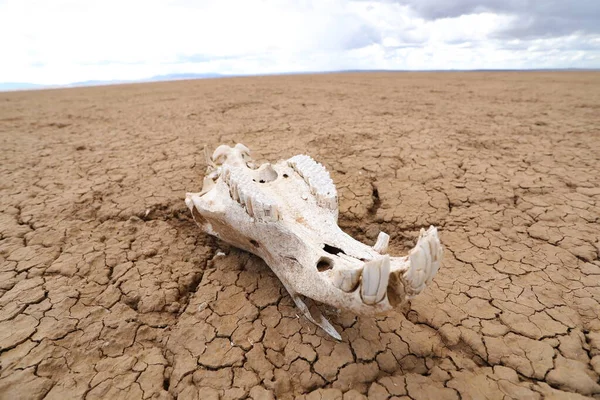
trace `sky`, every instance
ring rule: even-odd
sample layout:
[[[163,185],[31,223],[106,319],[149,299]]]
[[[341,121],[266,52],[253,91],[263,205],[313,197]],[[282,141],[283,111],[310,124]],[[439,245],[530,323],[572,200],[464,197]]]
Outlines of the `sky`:
[[[58,85],[91,80],[137,80],[159,75],[183,73],[213,73],[236,75],[354,70],[532,69],[547,68],[600,68],[600,0],[382,0],[376,1],[346,0],[0,0],[0,82],[25,82],[49,85]]]

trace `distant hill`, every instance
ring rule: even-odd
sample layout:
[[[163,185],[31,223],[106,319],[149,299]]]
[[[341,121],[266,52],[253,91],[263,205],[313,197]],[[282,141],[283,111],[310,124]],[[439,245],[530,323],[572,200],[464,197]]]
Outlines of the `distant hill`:
[[[224,77],[225,76],[217,73],[204,73],[200,74],[194,73],[181,73],[179,74],[174,74],[158,75],[148,79],[147,81],[163,81],[178,80],[199,79],[203,79]]]
[[[76,87],[97,86],[132,83],[152,82],[195,79],[203,79],[224,77],[224,75],[213,73],[181,73],[179,74],[171,74],[159,75],[148,78],[133,80],[93,80],[77,82],[64,85],[46,85],[18,82],[0,83],[0,91],[30,90],[65,87]]]
[[[29,83],[15,82],[1,83],[0,81],[0,91],[26,90],[32,90],[44,88],[49,86]]]

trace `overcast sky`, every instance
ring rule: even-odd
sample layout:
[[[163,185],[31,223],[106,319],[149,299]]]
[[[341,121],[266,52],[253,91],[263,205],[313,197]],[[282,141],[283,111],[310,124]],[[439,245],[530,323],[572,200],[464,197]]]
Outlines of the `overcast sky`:
[[[398,0],[363,1],[340,0],[68,0],[0,0],[0,82],[28,82],[46,84],[63,84],[80,81],[141,79],[161,74],[214,72],[224,74],[255,74],[362,69],[399,69],[403,70],[458,69],[600,68],[600,0]]]

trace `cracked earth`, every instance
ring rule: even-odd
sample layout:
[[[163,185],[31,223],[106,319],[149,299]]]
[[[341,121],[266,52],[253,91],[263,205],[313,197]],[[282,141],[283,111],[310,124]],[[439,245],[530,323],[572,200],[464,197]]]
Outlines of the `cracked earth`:
[[[392,73],[240,78],[0,94],[0,399],[292,399],[561,399],[600,398],[600,73]],[[380,229],[390,234],[391,254],[405,254],[415,243],[420,228],[435,224],[446,247],[445,261],[433,283],[411,303],[387,315],[369,318],[325,308],[325,312],[344,339],[338,343],[300,316],[281,284],[261,260],[207,236],[194,224],[183,201],[186,191],[199,191],[206,166],[202,149],[239,142],[248,146],[259,163],[307,153],[328,167],[340,193],[340,227],[360,240],[373,244]]]

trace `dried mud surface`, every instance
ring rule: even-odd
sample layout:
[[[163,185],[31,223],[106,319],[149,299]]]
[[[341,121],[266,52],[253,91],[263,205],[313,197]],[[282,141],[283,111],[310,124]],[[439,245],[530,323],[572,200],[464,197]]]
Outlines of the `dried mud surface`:
[[[499,73],[393,74],[389,73],[243,78],[0,94],[0,399],[273,399],[483,399],[600,398],[600,73]],[[325,310],[344,338],[337,343],[299,315],[281,285],[262,261],[206,236],[194,225],[183,202],[184,192],[199,190],[205,166],[202,148],[238,142],[249,145],[258,161],[272,161],[305,152],[327,165],[340,191],[340,225],[351,234],[370,244],[382,229],[391,235],[391,254],[405,253],[415,242],[419,228],[437,224],[446,250],[445,262],[433,284],[404,309],[373,319]]]

